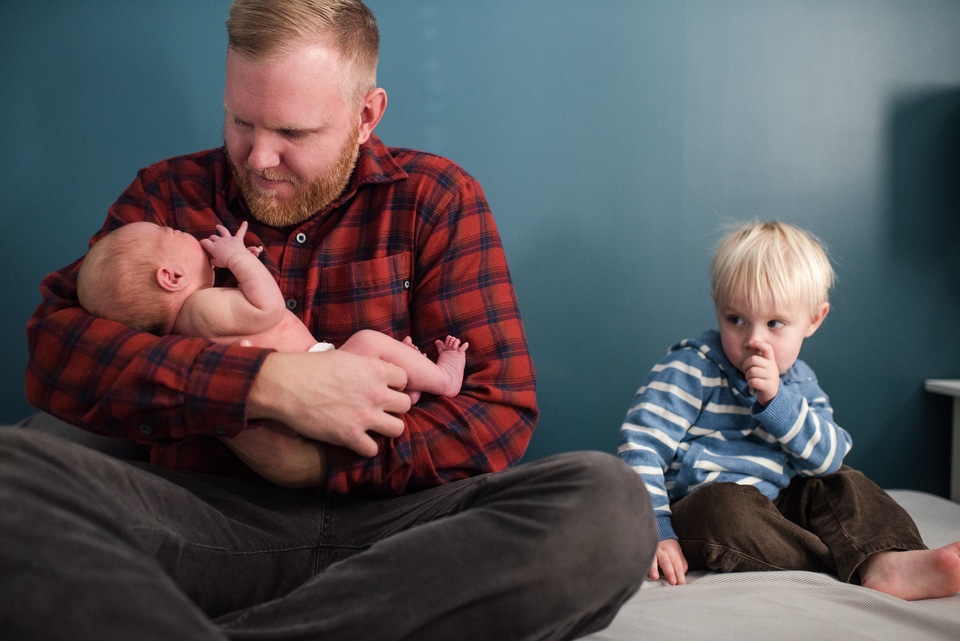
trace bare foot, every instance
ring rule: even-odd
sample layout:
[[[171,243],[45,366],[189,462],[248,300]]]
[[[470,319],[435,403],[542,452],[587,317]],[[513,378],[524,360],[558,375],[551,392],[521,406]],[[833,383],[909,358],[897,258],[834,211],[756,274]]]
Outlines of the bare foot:
[[[460,393],[465,365],[465,353],[469,346],[467,342],[463,343],[457,338],[448,335],[444,341],[436,340],[435,344],[438,351],[437,365],[445,374],[449,378],[440,394],[444,396],[453,397]]]
[[[951,596],[960,592],[960,542],[955,542],[940,548],[929,550],[880,552],[868,558],[860,568],[861,585],[906,600],[916,600]]]

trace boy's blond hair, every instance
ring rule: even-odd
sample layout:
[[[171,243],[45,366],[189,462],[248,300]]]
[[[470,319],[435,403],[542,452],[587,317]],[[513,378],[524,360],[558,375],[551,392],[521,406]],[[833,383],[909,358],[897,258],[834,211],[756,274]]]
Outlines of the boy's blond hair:
[[[835,274],[823,245],[819,239],[809,232],[789,224],[777,221],[765,222],[754,221],[743,225],[726,236],[721,241],[711,266],[712,284],[712,298],[717,306],[728,304],[743,304],[755,308],[766,304],[783,305],[802,305],[814,315],[828,299],[828,293],[835,280]]]
[[[124,225],[102,237],[89,249],[80,266],[77,285],[79,302],[88,313],[159,335],[165,335],[170,332],[177,313],[176,302],[157,284],[156,271],[160,265],[160,258],[154,246],[143,242],[135,233],[135,226]]]

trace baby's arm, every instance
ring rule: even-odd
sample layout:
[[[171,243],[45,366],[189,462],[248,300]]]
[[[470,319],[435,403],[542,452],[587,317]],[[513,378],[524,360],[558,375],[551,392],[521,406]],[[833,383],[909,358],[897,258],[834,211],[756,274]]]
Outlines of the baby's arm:
[[[244,220],[235,235],[231,236],[228,230],[221,225],[217,225],[218,235],[212,235],[206,239],[199,241],[211,257],[211,264],[215,267],[229,269],[235,277],[248,302],[255,308],[267,312],[272,312],[279,307],[285,309],[283,298],[276,282],[262,263],[244,244],[243,240],[248,226]]]
[[[235,235],[231,236],[228,230],[220,225],[216,226],[219,234],[200,241],[201,245],[211,256],[211,264],[215,267],[230,269],[238,282],[239,288],[219,287],[207,287],[199,290],[188,298],[175,324],[174,333],[200,337],[211,338],[219,336],[241,336],[265,331],[280,322],[287,311],[281,291],[270,273],[249,248],[244,246],[243,240],[248,224],[243,222]]]

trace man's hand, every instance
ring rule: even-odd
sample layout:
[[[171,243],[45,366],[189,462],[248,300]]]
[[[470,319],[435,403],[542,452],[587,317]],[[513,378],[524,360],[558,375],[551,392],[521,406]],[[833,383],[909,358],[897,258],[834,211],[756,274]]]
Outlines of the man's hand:
[[[282,425],[266,422],[260,425],[249,427],[233,438],[219,439],[225,444],[247,465],[265,479],[277,485],[295,488],[320,487],[326,484],[326,464],[325,453],[319,443],[305,439]]]
[[[748,344],[756,353],[745,360],[741,367],[748,384],[756,393],[758,403],[764,407],[768,405],[778,393],[780,384],[780,376],[772,345],[764,341],[752,340]]]
[[[654,559],[652,563],[649,575],[652,580],[658,580],[662,570],[663,578],[671,585],[685,585],[685,574],[688,569],[688,564],[683,554],[678,540],[670,538],[659,541]]]
[[[406,373],[399,367],[374,358],[360,356],[341,351],[318,353],[271,353],[264,361],[251,389],[247,403],[248,419],[268,419],[280,422],[302,436],[322,443],[346,447],[363,456],[374,456],[379,449],[369,433],[395,438],[403,432],[404,424],[399,415],[411,409],[410,397],[400,391],[406,386]]]

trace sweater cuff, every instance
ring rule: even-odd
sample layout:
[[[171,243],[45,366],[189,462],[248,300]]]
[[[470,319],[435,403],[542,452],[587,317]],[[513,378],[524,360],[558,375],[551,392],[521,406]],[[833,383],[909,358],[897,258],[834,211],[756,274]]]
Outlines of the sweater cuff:
[[[796,396],[789,392],[785,392],[782,384],[777,394],[765,408],[755,403],[753,410],[753,415],[763,426],[764,430],[778,440],[786,434],[797,419],[799,409],[796,406]]]
[[[656,521],[658,530],[659,540],[672,539],[679,539],[672,526],[672,520],[670,515],[658,515]]]

